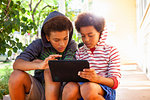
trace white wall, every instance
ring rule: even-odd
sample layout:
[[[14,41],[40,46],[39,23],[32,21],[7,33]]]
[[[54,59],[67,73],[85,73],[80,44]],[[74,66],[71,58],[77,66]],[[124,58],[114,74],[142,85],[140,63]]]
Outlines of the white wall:
[[[137,19],[138,17],[137,23],[138,21],[137,28],[137,32],[138,40],[137,38],[138,46],[138,53],[139,55],[138,60],[138,64],[141,69],[146,73],[149,78],[150,78],[150,0],[147,0],[147,4],[144,8],[143,6],[144,10],[143,8],[143,14],[141,15],[140,16],[141,4],[140,0],[137,0]]]
[[[121,64],[137,63],[137,55],[138,55],[136,51],[137,51],[137,46],[136,21],[136,0],[94,0],[92,1],[96,3],[93,3],[94,11],[96,11],[96,14],[100,15],[104,15],[108,24],[109,24],[111,29],[111,33],[109,37],[114,41],[110,41],[119,48],[121,57]]]

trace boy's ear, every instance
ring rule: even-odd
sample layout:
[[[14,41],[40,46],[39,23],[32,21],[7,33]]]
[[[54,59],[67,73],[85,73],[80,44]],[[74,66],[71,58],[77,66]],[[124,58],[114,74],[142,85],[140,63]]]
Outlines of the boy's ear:
[[[49,38],[50,37],[46,35],[47,42],[48,41],[50,41]]]

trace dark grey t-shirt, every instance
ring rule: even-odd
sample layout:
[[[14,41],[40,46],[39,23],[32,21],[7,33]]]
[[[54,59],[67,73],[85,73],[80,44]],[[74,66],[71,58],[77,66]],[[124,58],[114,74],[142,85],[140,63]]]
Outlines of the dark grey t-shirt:
[[[59,53],[51,46],[49,47],[44,47],[41,39],[38,39],[34,41],[15,59],[22,59],[26,61],[32,61],[36,59],[40,59],[43,60],[49,56],[49,55],[56,54],[61,54]],[[61,61],[62,60],[74,60],[75,58],[75,53],[77,49],[77,45],[74,40],[71,40],[68,45],[66,49],[61,55],[62,55]],[[34,77],[42,83],[44,82],[44,75],[43,70],[35,70],[34,75]]]

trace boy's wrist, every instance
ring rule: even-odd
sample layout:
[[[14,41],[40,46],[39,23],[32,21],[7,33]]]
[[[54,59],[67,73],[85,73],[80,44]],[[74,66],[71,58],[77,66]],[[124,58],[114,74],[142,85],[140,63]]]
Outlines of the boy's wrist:
[[[101,83],[100,84],[104,81],[103,80],[104,77],[98,75],[97,82],[97,83]]]

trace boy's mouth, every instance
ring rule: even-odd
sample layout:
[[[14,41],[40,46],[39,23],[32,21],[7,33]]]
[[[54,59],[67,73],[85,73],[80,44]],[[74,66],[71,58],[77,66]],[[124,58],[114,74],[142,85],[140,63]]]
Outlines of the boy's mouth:
[[[59,47],[58,49],[61,51],[65,49],[64,47]]]
[[[88,46],[86,47],[88,47],[92,44],[89,43],[84,45]]]

